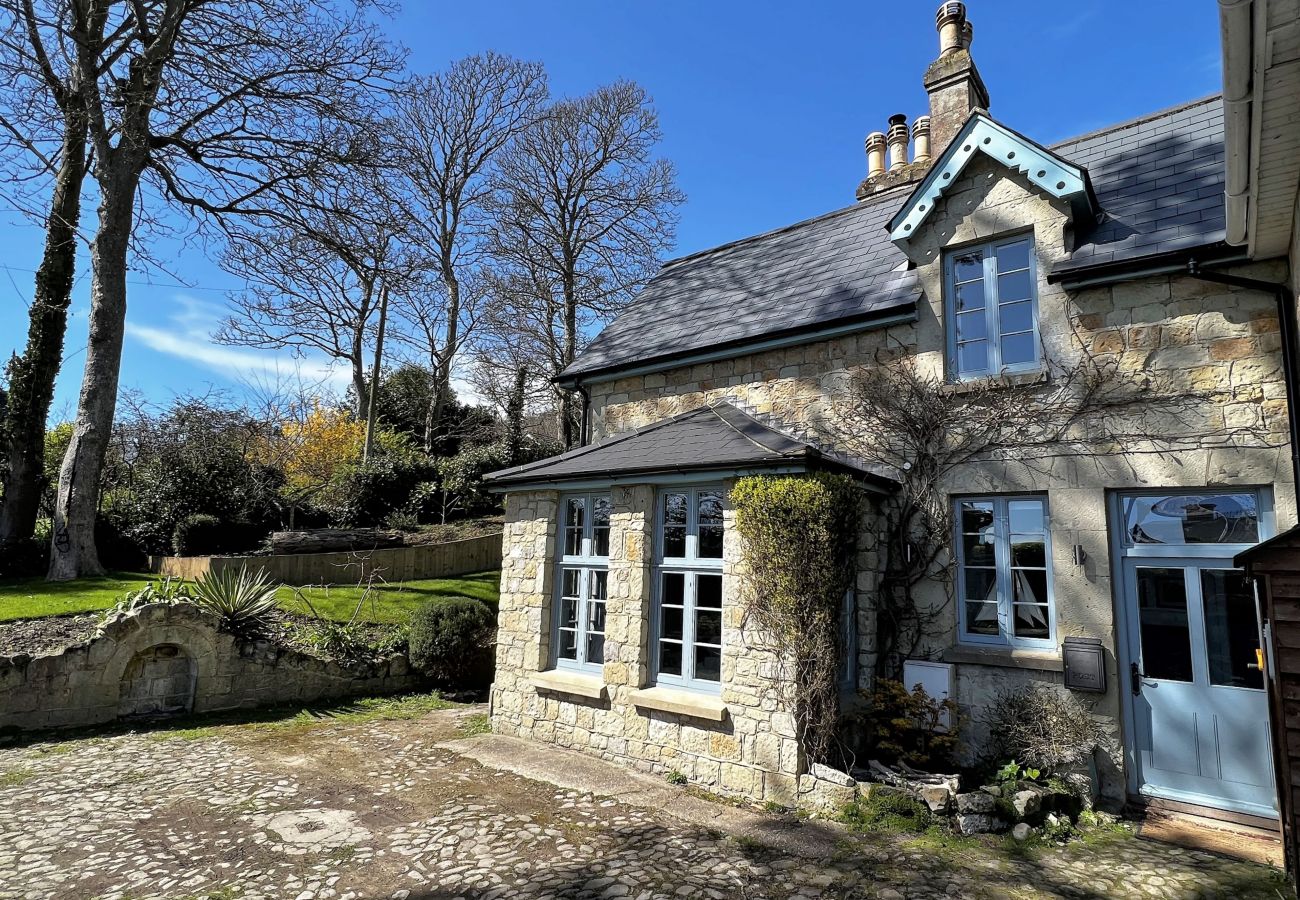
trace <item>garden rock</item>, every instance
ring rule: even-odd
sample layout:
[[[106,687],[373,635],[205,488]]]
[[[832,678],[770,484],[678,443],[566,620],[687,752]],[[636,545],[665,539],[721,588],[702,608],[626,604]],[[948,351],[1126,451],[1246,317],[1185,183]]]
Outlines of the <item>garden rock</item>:
[[[1016,825],[1012,830],[1012,836],[1017,842],[1022,842],[1028,839],[1032,833],[1032,829],[1027,823],[1021,822]]]
[[[969,835],[985,833],[996,833],[1006,830],[1007,824],[1002,820],[994,816],[986,814],[966,814],[957,816],[957,825],[959,833],[963,835]]]
[[[957,795],[956,799],[958,812],[963,816],[974,815],[987,815],[992,813],[997,805],[994,796],[981,791]]]
[[[919,797],[933,813],[946,814],[951,806],[953,793],[947,785],[923,786],[918,793]]]
[[[1018,817],[1024,819],[1033,816],[1041,809],[1042,799],[1040,792],[1033,790],[1022,790],[1013,795],[1012,804]]]
[[[847,787],[856,787],[856,780],[850,775],[820,763],[814,763],[810,768],[810,774],[816,779]]]

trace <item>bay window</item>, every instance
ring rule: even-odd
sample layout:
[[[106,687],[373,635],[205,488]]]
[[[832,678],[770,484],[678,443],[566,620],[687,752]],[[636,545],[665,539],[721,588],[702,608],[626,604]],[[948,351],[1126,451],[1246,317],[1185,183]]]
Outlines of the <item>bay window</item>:
[[[721,677],[722,642],[723,490],[717,486],[662,491],[657,506],[657,544],[653,616],[654,670],[656,683],[717,691]]]
[[[612,504],[608,494],[565,495],[561,500],[560,547],[555,605],[553,651],[557,667],[599,669],[604,661],[604,638],[608,589],[608,563]]]

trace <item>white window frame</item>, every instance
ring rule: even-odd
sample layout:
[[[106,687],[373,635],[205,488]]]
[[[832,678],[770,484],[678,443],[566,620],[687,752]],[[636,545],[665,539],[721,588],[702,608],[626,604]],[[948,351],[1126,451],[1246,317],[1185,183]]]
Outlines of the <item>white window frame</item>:
[[[725,605],[724,559],[720,558],[699,557],[698,553],[699,515],[699,494],[714,492],[720,494],[725,506],[726,490],[721,484],[666,486],[659,489],[655,509],[655,559],[651,623],[652,677],[655,684],[692,689],[710,693],[720,693],[721,670],[717,681],[694,678],[697,578],[701,575],[722,577],[721,596]],[[660,669],[663,578],[665,573],[683,574],[683,594],[682,675],[662,673]],[[685,557],[666,557],[664,537],[667,497],[673,494],[684,494],[688,497],[685,549]]]
[[[602,573],[606,584],[606,608],[608,616],[608,555],[597,555],[594,513],[595,500],[602,498],[610,502],[612,531],[612,498],[609,493],[596,491],[589,493],[569,493],[560,496],[558,520],[557,559],[552,603],[551,658],[555,668],[599,672],[604,663],[587,661],[588,638],[592,633],[589,619],[593,585]],[[564,600],[565,572],[570,570],[579,572],[578,612],[576,633],[577,659],[561,659],[560,652],[562,630],[560,616]],[[572,499],[583,499],[585,512],[577,554],[568,554],[568,508]]]
[[[1041,651],[1056,651],[1057,621],[1054,586],[1050,507],[1047,494],[996,494],[992,495],[962,496],[951,498],[954,527],[954,557],[956,564],[956,594],[958,613],[958,644]],[[1048,623],[1048,634],[1046,638],[1017,637],[1014,633],[1014,589],[1012,575],[1008,504],[1017,501],[1036,501],[1042,503]],[[970,502],[992,503],[994,508],[994,566],[998,613],[998,632],[995,636],[973,633],[967,631],[966,565],[961,516],[961,504]]]
[[[943,284],[945,327],[949,376],[954,382],[1007,375],[1042,371],[1044,363],[1040,332],[1037,264],[1033,232],[1023,232],[995,240],[945,251],[944,257]],[[997,251],[1001,248],[1027,240],[1029,246],[1027,270],[1029,274],[1032,332],[1035,355],[1032,361],[1004,366],[1001,361],[1000,299],[998,291],[998,275],[1026,270],[1016,269],[1000,274],[997,269]],[[957,287],[955,259],[977,251],[983,254],[982,276],[985,302],[985,329],[988,348],[988,366],[981,371],[961,371],[957,340]]]

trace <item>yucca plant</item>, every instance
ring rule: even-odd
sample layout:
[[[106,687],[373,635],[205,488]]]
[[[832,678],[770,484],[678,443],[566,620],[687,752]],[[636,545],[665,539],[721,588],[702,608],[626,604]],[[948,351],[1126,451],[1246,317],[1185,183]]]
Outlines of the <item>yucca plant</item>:
[[[262,568],[251,574],[244,565],[237,570],[227,569],[207,572],[197,580],[193,589],[193,602],[202,609],[218,617],[229,631],[246,636],[252,636],[266,631],[276,606],[276,593],[279,586],[270,580]]]

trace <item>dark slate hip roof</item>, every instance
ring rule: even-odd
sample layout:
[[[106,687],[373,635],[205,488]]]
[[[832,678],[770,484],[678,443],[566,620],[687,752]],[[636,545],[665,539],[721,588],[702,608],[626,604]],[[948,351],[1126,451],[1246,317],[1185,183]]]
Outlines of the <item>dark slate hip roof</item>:
[[[635,301],[596,337],[560,378],[571,381],[706,351],[745,346],[779,336],[807,333],[860,321],[864,329],[877,319],[914,308],[921,287],[902,252],[890,242],[885,226],[911,194],[912,185],[871,197],[851,207],[666,263]],[[1082,229],[1077,249],[1053,270],[1053,278],[1077,276],[1084,270],[1204,247],[1222,247],[1225,233],[1222,108],[1219,97],[1210,97],[1060,143],[1049,149],[1087,171],[1105,219],[1090,230]]]
[[[894,485],[894,481],[838,454],[822,450],[764,424],[730,404],[719,402],[543,460],[495,472],[484,476],[489,487],[510,487],[524,484],[555,483],[596,478],[694,472],[758,469],[785,466],[808,469],[820,468],[846,472],[881,485]]]

